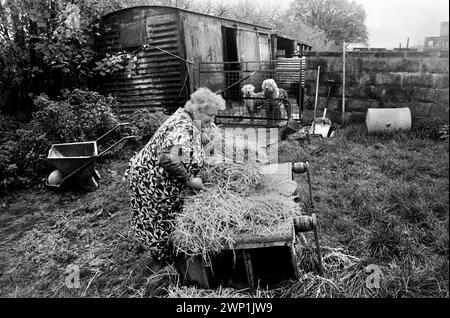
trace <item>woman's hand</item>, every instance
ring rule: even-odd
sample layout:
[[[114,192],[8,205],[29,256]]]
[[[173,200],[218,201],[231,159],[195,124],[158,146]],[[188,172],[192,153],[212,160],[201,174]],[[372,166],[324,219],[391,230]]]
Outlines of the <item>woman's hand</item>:
[[[200,190],[205,188],[205,187],[201,178],[197,177],[195,178],[190,178],[189,182],[188,183],[189,186],[197,190]]]

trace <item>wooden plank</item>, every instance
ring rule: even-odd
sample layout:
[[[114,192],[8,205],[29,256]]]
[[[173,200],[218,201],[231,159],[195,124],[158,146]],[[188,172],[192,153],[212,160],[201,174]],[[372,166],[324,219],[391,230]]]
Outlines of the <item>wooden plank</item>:
[[[299,273],[297,263],[297,258],[295,249],[295,245],[293,244],[290,249],[291,255],[291,262],[293,270],[296,279],[297,278],[299,277]]]
[[[242,250],[246,270],[247,278],[250,290],[253,291],[256,289],[256,283],[251,253],[247,250]]]
[[[247,249],[260,248],[280,246],[289,246],[293,244],[294,237],[293,237],[291,229],[290,231],[281,235],[275,235],[263,237],[259,236],[247,236],[249,235],[242,236],[238,236],[234,238],[235,243],[231,246],[224,246],[221,250],[236,250]]]
[[[292,180],[292,164],[289,162],[285,162],[287,163],[282,163],[265,165],[261,166],[261,174],[266,174],[275,175],[286,178]]]

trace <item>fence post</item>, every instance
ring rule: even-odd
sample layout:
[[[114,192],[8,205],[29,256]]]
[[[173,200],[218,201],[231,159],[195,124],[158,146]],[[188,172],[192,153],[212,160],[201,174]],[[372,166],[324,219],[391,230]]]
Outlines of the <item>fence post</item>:
[[[195,86],[194,84],[196,90],[199,86],[200,88],[200,62],[196,59],[195,58],[194,65],[194,73],[196,73]]]
[[[343,76],[342,87],[343,85],[342,94],[342,116],[341,121],[344,126],[345,122],[345,88],[346,82],[345,84],[346,63],[345,65],[346,60],[345,55],[346,55],[346,51],[345,40],[343,43]]]

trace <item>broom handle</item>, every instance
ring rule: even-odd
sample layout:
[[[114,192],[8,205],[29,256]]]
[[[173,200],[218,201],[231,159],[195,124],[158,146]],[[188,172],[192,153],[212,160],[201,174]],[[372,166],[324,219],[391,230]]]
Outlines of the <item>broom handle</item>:
[[[317,72],[316,89],[315,99],[314,112],[313,129],[313,134],[315,134],[315,128],[316,114],[317,108],[318,96],[319,84],[320,70],[320,66],[319,64]]]

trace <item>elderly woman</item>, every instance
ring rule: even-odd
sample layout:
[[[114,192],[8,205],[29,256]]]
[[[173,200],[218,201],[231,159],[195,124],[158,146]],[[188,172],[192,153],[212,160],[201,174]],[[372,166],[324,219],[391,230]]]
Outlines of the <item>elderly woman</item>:
[[[170,260],[172,253],[169,237],[172,230],[175,216],[181,211],[182,205],[180,198],[180,192],[183,187],[189,187],[200,190],[204,187],[201,179],[196,176],[204,162],[204,152],[203,147],[211,136],[206,134],[211,132],[215,115],[221,110],[225,109],[225,102],[223,98],[206,88],[200,88],[191,95],[184,108],[180,108],[162,124],[144,148],[135,156],[131,159],[128,171],[131,190],[132,224],[139,240],[145,245],[150,248],[157,260]]]

